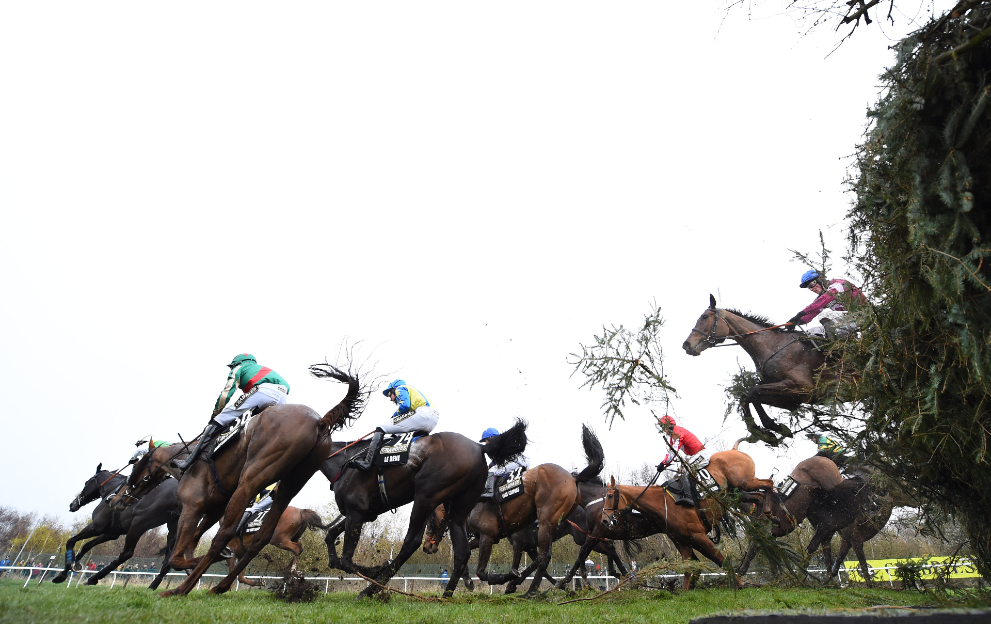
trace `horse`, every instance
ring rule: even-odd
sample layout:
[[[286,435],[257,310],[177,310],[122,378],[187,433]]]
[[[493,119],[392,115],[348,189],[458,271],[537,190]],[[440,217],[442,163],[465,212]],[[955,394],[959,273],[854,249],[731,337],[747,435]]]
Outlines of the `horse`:
[[[269,544],[291,553],[292,557],[288,570],[288,574],[295,574],[298,560],[302,552],[302,546],[299,541],[305,531],[312,528],[327,529],[328,525],[324,524],[318,513],[313,510],[288,506],[282,515],[274,532]],[[242,531],[227,544],[234,557],[227,557],[229,570],[233,571],[237,561],[246,555],[247,547],[255,537],[256,533],[246,534]],[[265,582],[254,582],[247,579],[242,569],[238,577],[238,582],[251,586],[262,586]]]
[[[113,504],[122,509],[136,500],[152,486],[170,473],[180,479],[178,494],[182,509],[178,527],[178,537],[171,561],[173,568],[193,570],[181,585],[160,596],[185,595],[196,586],[201,576],[213,562],[219,560],[221,550],[231,541],[247,504],[268,484],[279,482],[280,486],[273,497],[273,503],[257,535],[247,546],[245,554],[225,578],[208,591],[217,595],[228,591],[238,575],[270,540],[281,517],[289,503],[331,453],[331,431],[360,415],[369,391],[361,386],[357,378],[331,365],[318,365],[321,374],[315,376],[331,378],[349,385],[345,397],[322,417],[306,405],[282,404],[266,408],[251,419],[245,429],[212,461],[197,461],[182,475],[171,464],[172,460],[189,451],[185,444],[155,447],[149,441],[149,451],[135,465],[126,487],[115,496]],[[194,550],[204,532],[219,521],[220,525],[207,553],[193,558]]]
[[[711,456],[708,464],[705,468],[713,478],[719,488],[725,490],[731,487],[748,492],[758,490],[771,491],[775,488],[772,479],[758,479],[755,475],[756,470],[754,461],[749,455],[739,450],[737,446],[747,438],[741,438],[736,441],[731,450],[714,452]]]
[[[597,496],[601,499],[601,494],[594,493],[594,489],[586,493],[588,485],[597,480],[604,464],[604,454],[601,444],[591,429],[583,424],[582,441],[588,466],[580,472],[571,473],[579,487],[580,503],[554,531],[553,542],[570,534],[576,544],[582,547],[589,543],[588,552],[595,551],[606,555],[610,574],[617,576],[614,564],[620,569],[619,575],[626,576],[626,570],[610,539],[592,538],[590,532],[595,530],[596,524],[589,521],[583,501],[590,501]],[[507,583],[506,594],[514,593],[518,582],[525,578],[539,566],[539,523],[533,523],[528,527],[513,534],[508,538],[513,548],[513,570],[518,570],[523,552],[530,556],[532,564]],[[435,554],[446,529],[446,517],[443,507],[438,507],[428,524],[427,538],[424,542],[423,551],[429,554]],[[481,540],[476,535],[470,543],[470,549],[477,549]],[[587,587],[588,583],[585,567],[581,565],[580,572]],[[545,570],[544,576],[553,583],[557,582]]]
[[[352,460],[364,456],[368,443],[333,443],[333,452],[319,468],[330,482],[341,515],[331,525],[326,537],[330,567],[365,576],[373,581],[358,597],[363,598],[378,592],[420,546],[429,516],[438,505],[445,505],[449,511],[452,544],[454,549],[454,564],[444,595],[451,596],[467,567],[470,552],[465,525],[468,515],[484,490],[487,473],[485,454],[498,464],[526,449],[526,423],[518,419],[515,425],[502,434],[487,439],[484,445],[453,432],[443,432],[421,437],[411,442],[407,464],[374,470],[360,470],[352,467]],[[353,558],[364,523],[373,521],[381,514],[399,507],[413,501],[410,520],[402,548],[394,559],[371,569],[354,563]],[[341,556],[337,555],[336,540],[343,532],[344,540]]]
[[[750,405],[756,410],[764,428],[783,437],[791,437],[791,430],[786,426],[778,423],[768,416],[763,406],[767,405],[791,411],[803,404],[813,404],[819,399],[815,394],[816,376],[825,363],[825,355],[811,342],[803,339],[805,334],[776,326],[763,317],[730,309],[717,309],[715,299],[710,293],[710,304],[700,317],[681,347],[690,355],[697,356],[707,349],[723,343],[727,338],[734,339],[752,358],[762,382],[752,388],[741,402],[744,419],[749,426],[753,421]],[[761,438],[775,447],[781,441],[776,436],[766,434]]]
[[[807,546],[807,553],[811,555],[823,546],[828,566],[832,563],[829,551],[829,543],[834,533],[847,531],[850,526],[869,521],[871,509],[870,498],[872,494],[866,481],[860,476],[844,479],[833,461],[822,456],[815,456],[799,463],[790,475],[797,484],[786,500],[777,492],[772,493],[763,514],[771,518],[771,535],[776,538],[788,535],[806,518],[815,529],[815,533]],[[738,574],[745,574],[757,551],[756,544],[751,544],[738,569]],[[859,540],[861,551],[864,540]],[[867,539],[879,531],[880,527],[873,533]]]
[[[617,526],[624,516],[632,515],[634,510],[638,510],[654,524],[658,531],[666,534],[678,549],[684,560],[697,559],[694,550],[698,551],[721,567],[724,557],[709,538],[702,514],[711,513],[714,523],[719,521],[721,514],[717,503],[711,499],[704,500],[702,510],[676,505],[672,496],[663,486],[649,485],[645,487],[616,484],[613,476],[606,491],[602,514],[602,523],[608,527]],[[684,580],[684,591],[691,587],[692,574],[686,572]],[[736,585],[743,586],[739,577]]]
[[[166,523],[168,530],[165,558],[160,571],[148,588],[155,590],[171,568],[168,563],[174,543],[180,509],[176,495],[178,483],[170,478],[154,489],[138,504],[120,513],[113,512],[106,500],[122,486],[127,478],[102,469],[102,462],[97,468],[95,475],[86,481],[82,490],[70,504],[70,511],[74,512],[98,497],[102,499],[93,512],[91,522],[81,531],[67,540],[65,568],[51,580],[55,583],[61,583],[66,579],[72,567],[93,547],[125,535],[125,543],[118,557],[100,571],[88,578],[86,584],[95,585],[103,578],[132,557],[138,540],[149,530]],[[86,542],[78,553],[74,553],[74,546],[80,539],[96,538]]]

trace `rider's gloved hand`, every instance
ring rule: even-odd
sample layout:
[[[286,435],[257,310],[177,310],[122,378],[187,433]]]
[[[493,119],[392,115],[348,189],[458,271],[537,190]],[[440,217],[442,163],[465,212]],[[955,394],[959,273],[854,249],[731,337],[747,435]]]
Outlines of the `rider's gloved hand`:
[[[805,315],[801,312],[800,312],[787,321],[794,325],[798,325],[802,324],[802,317]]]
[[[664,458],[656,467],[657,472],[661,472],[672,462],[670,454],[666,454]]]

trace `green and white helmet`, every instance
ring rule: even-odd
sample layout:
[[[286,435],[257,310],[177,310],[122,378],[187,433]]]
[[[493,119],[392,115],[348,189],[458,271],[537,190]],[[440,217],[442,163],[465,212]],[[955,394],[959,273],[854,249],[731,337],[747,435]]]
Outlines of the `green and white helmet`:
[[[229,368],[233,368],[238,366],[246,362],[252,362],[257,363],[255,356],[247,353],[243,353],[234,357],[232,361],[228,366]]]

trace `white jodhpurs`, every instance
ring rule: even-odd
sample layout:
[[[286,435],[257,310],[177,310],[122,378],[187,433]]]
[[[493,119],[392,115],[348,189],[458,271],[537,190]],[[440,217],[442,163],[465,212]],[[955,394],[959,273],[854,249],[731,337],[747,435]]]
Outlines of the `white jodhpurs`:
[[[402,433],[416,431],[422,431],[431,432],[437,425],[439,418],[439,413],[433,408],[429,406],[422,406],[413,412],[401,415],[378,427],[385,433]]]
[[[264,498],[260,501],[247,509],[247,513],[254,513],[268,508],[272,505],[274,496],[270,495]]]
[[[213,419],[224,428],[242,416],[246,411],[251,410],[256,413],[263,408],[288,402],[286,387],[275,384],[266,383],[258,386],[250,393],[235,402],[233,406],[227,407]]]

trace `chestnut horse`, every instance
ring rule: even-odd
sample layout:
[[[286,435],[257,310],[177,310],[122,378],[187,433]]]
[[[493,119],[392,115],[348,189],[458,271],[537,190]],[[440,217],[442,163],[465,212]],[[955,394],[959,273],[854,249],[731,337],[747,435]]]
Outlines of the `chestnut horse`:
[[[261,528],[231,572],[209,591],[216,594],[227,592],[241,572],[271,538],[282,515],[289,503],[331,453],[331,431],[360,415],[369,391],[361,387],[357,378],[333,366],[320,364],[325,376],[348,384],[347,393],[340,403],[322,416],[304,405],[282,404],[267,408],[254,417],[233,443],[215,458],[215,468],[207,461],[196,461],[180,478],[178,496],[182,507],[177,541],[171,562],[173,568],[193,570],[180,586],[161,595],[185,595],[196,586],[201,576],[213,562],[219,560],[221,551],[231,540],[246,506],[267,484],[280,483]],[[184,443],[154,448],[149,441],[149,451],[135,465],[127,486],[114,499],[113,505],[120,510],[132,503],[169,474],[178,472],[170,465],[170,461],[188,451]],[[199,557],[192,557],[199,538],[219,520],[220,525],[207,553]]]
[[[711,456],[706,469],[715,481],[718,487],[725,490],[730,487],[743,491],[752,491],[759,490],[772,491],[774,487],[773,481],[769,479],[758,479],[755,475],[755,464],[752,458],[747,454],[738,450],[739,444],[747,439],[742,437],[736,441],[731,450],[715,452]]]
[[[364,456],[368,443],[333,443],[333,451],[320,468],[330,482],[341,517],[332,523],[326,537],[330,566],[348,572],[356,572],[375,581],[358,595],[361,599],[378,592],[420,546],[428,519],[438,505],[446,506],[450,516],[451,538],[454,549],[454,565],[444,595],[451,596],[467,568],[470,552],[465,525],[469,513],[483,492],[487,473],[485,455],[500,463],[526,449],[526,422],[519,420],[514,426],[501,434],[487,439],[484,445],[453,432],[441,432],[418,438],[411,444],[408,462],[404,465],[372,470],[359,470],[352,465],[353,459]],[[362,526],[384,513],[413,501],[408,529],[401,549],[394,559],[373,569],[352,562],[361,534]],[[344,541],[341,557],[337,555],[336,540],[344,532]]]
[[[803,404],[813,404],[817,399],[814,394],[816,375],[825,362],[825,357],[809,340],[801,340],[806,334],[779,328],[762,317],[733,310],[716,308],[715,298],[710,294],[710,305],[702,314],[682,346],[689,355],[697,356],[707,349],[723,343],[727,338],[735,340],[753,359],[762,383],[752,388],[740,403],[749,430],[753,420],[749,405],[754,406],[764,428],[779,436],[765,434],[761,439],[776,447],[781,441],[778,436],[791,437],[790,429],[770,418],[764,409],[763,404],[791,411]]]
[[[602,522],[608,527],[617,526],[624,516],[632,515],[634,510],[638,510],[652,522],[659,531],[665,533],[678,549],[684,560],[698,559],[693,550],[697,550],[721,567],[725,559],[708,536],[701,513],[713,513],[713,523],[718,522],[721,515],[718,503],[710,498],[703,501],[703,509],[676,505],[671,494],[662,486],[642,486],[617,485],[613,476],[607,489],[602,512]],[[690,589],[692,575],[686,572],[684,582],[684,590]],[[742,586],[739,577],[736,584]]]
[[[268,544],[292,553],[292,558],[288,570],[289,574],[295,574],[298,560],[302,552],[302,546],[299,541],[305,531],[312,528],[327,529],[319,515],[314,510],[297,508],[292,506],[288,506],[279,521],[272,538]],[[237,561],[246,555],[248,545],[254,540],[257,533],[252,533],[245,536],[242,532],[229,542],[228,547],[234,556],[227,558],[229,570],[233,571]],[[238,577],[239,582],[251,586],[263,586],[264,582],[254,582],[247,579],[242,570]]]

